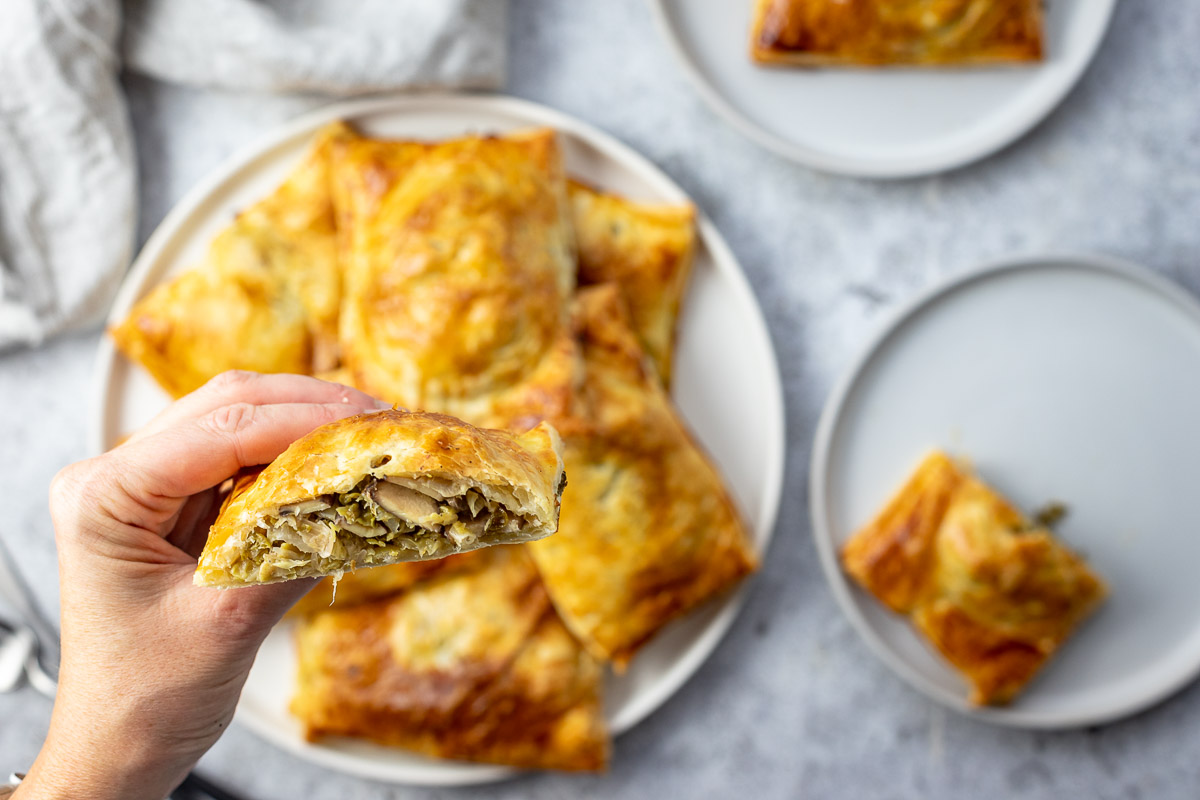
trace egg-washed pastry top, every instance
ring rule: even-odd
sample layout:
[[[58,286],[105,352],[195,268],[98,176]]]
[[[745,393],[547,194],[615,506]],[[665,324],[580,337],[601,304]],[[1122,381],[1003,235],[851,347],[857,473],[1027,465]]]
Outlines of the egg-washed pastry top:
[[[683,293],[690,276],[696,237],[694,208],[686,203],[677,205],[640,203],[594,189],[574,180],[568,186],[578,247],[578,281],[581,286],[616,282],[621,288],[635,331],[665,384],[669,386],[676,322]]]
[[[311,741],[328,734],[360,737],[436,757],[475,760],[526,768],[598,770],[607,766],[610,744],[601,702],[603,671],[566,630],[555,614],[524,547],[496,547],[470,554],[473,559],[454,570],[442,572],[399,593],[364,604],[322,610],[300,621],[297,636],[299,676],[291,707]]]
[[[756,0],[751,37],[751,54],[760,63],[805,66],[883,66],[888,65],[947,66],[1039,61],[1043,53],[1042,0]]]
[[[141,364],[171,396],[183,396],[227,369],[306,374],[335,367],[337,359],[337,326],[341,281],[336,258],[335,224],[329,186],[329,155],[334,142],[355,138],[355,134],[341,122],[320,130],[308,155],[273,194],[239,213],[231,224],[215,236],[202,263],[155,288],[132,308],[127,318],[109,331],[124,355]]]
[[[574,418],[554,421],[561,431],[570,486],[563,499],[558,535],[529,545],[550,594],[565,623],[594,655],[621,667],[668,622],[733,585],[756,567],[757,560],[744,524],[721,477],[682,424],[632,330],[618,288],[612,284],[579,290],[575,320],[584,358],[585,379]]]
[[[1004,499],[945,454],[937,450],[928,456],[901,490],[875,519],[848,540],[842,552],[843,567],[860,585],[893,610],[907,615],[943,656],[961,671],[971,686],[970,702],[978,705],[1007,703],[1013,699],[1107,593],[1103,581],[1077,556],[1056,540],[1049,530],[1030,521]]]
[[[559,436],[545,423],[518,436],[504,431],[480,429],[444,415],[391,410],[346,418],[321,427],[295,442],[248,484],[236,487],[224,504],[210,532],[194,577],[198,585],[230,587],[333,574],[362,567],[441,557],[489,545],[530,541],[553,533],[557,527],[559,498],[564,484]]]
[[[337,213],[345,281],[339,333],[345,366],[360,388],[402,406],[450,413],[476,423],[485,419],[497,398],[545,369],[568,378],[574,358],[561,358],[567,339],[567,301],[575,282],[574,248],[567,208],[566,187],[557,136],[552,129],[540,129],[495,136],[474,136],[435,143],[359,139],[335,148],[334,200]]]

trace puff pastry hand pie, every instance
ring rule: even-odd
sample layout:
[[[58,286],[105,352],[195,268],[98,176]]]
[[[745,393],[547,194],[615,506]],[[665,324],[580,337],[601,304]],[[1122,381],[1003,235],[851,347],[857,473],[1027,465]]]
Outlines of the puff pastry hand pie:
[[[941,452],[932,453],[877,518],[849,539],[841,555],[846,570],[858,583],[893,610],[910,616],[915,625],[972,685],[971,702],[978,704],[1004,704],[1017,694],[1106,595],[1105,585],[1079,557],[1058,542],[1048,530],[1032,523],[1004,499]]]
[[[337,149],[334,191],[346,275],[339,333],[345,365],[360,388],[402,406],[451,413],[473,422],[485,421],[499,399],[531,379],[569,381],[574,358],[568,351],[567,302],[575,281],[573,240],[567,209],[566,186],[556,132],[546,129],[497,136],[464,138],[437,143],[366,140],[347,141]],[[539,392],[525,395],[521,404],[537,403]]]
[[[308,374],[335,367],[337,356],[337,325],[341,280],[337,264],[334,219],[329,186],[330,153],[334,143],[354,139],[356,134],[340,122],[323,129],[305,160],[272,195],[240,213],[232,224],[213,239],[204,263],[155,289],[135,305],[126,319],[110,331],[117,347],[129,358],[143,365],[168,393],[176,397],[186,394],[220,373],[230,369]]]
[[[690,273],[695,245],[695,211],[691,205],[654,205],[634,202],[573,181],[568,188],[578,246],[578,281],[581,286],[614,282],[620,286],[636,333],[665,384],[669,385],[676,319]]]
[[[874,66],[891,65],[936,66],[1038,61],[1043,57],[1042,0],[756,0],[750,50],[754,59],[760,63],[805,66],[844,65]]]
[[[471,554],[476,557],[466,568],[438,575],[399,594],[356,607],[322,610],[301,623],[298,633],[299,679],[291,710],[301,721],[310,740],[326,735],[356,736],[442,758],[471,759],[529,768],[600,770],[607,764],[609,748],[601,701],[602,671],[557,619],[524,547],[497,547]]]
[[[576,320],[584,358],[585,379],[574,418],[557,421],[564,439],[564,460],[572,484],[563,501],[558,535],[529,545],[551,596],[564,621],[593,654],[623,667],[640,647],[669,621],[730,586],[757,567],[746,529],[720,476],[684,428],[632,331],[618,288],[612,284],[579,291]]]
[[[357,568],[440,557],[493,544],[530,541],[553,533],[557,527],[559,499],[564,482],[558,434],[545,423],[519,436],[502,431],[479,429],[443,415],[392,410],[352,417],[326,425],[299,439],[246,486],[238,487],[228,498],[210,532],[195,575],[196,584],[228,587],[326,575]]]

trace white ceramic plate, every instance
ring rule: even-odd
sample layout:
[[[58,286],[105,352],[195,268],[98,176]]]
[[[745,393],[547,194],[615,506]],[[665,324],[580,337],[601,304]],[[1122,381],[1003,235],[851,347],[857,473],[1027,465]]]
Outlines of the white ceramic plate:
[[[1011,261],[965,275],[924,295],[889,324],[832,393],[818,428],[811,469],[813,528],[824,571],[843,610],[878,656],[910,684],[944,705],[994,723],[1037,728],[1062,728],[1097,724],[1139,711],[1182,687],[1200,672],[1200,538],[1194,534],[1196,481],[1200,468],[1200,307],[1190,295],[1148,271],[1096,256],[1051,255]],[[837,563],[840,546],[881,508],[928,450],[938,446],[970,459],[982,477],[1025,510],[1059,499],[1070,509],[1057,531],[1107,579],[1112,594],[1010,708],[975,709],[965,703],[966,684],[906,623],[849,582]]]
[[[907,69],[826,69],[764,68],[750,61],[748,46],[753,0],[651,0],[662,29],[703,98],[742,133],[779,154],[821,170],[861,176],[891,178],[927,174],[960,166],[999,150],[1031,129],[1065,97],[1091,60],[1105,32],[1116,0],[1047,0],[1047,60],[1033,66],[931,70]]]
[[[214,233],[227,224],[234,212],[268,193],[300,158],[317,128],[334,119],[347,119],[369,134],[384,137],[442,138],[466,133],[548,125],[562,131],[568,171],[600,187],[648,201],[685,202],[682,190],[649,162],[609,136],[561,113],[521,100],[491,96],[426,96],[381,98],[335,105],[290,123],[238,155],[187,195],[162,223],[141,252],[115,301],[109,322],[121,321],[137,299],[162,280],[197,262]],[[764,552],[773,529],[783,479],[785,434],[781,385],[773,349],[757,303],[730,250],[710,222],[701,215],[694,273],[680,318],[673,395],[684,417],[722,471],[752,530],[758,550]],[[266,640],[243,694],[237,719],[271,741],[311,761],[368,778],[409,784],[465,784],[494,780],[512,773],[504,768],[432,760],[362,742],[332,739],[318,744],[306,743],[286,709],[296,671],[291,640],[285,624]],[[697,670],[732,623],[742,600],[738,593],[704,607],[668,628],[639,654],[625,675],[608,680],[606,706],[610,725],[616,734],[629,729],[657,708]],[[148,375],[118,355],[106,337],[100,346],[93,450],[102,451],[146,421],[169,401]]]

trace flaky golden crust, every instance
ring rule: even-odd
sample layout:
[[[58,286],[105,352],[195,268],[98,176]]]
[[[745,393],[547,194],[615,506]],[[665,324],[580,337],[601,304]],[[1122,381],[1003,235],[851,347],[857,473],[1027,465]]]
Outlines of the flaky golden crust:
[[[933,452],[878,517],[853,536],[841,553],[844,567],[858,583],[894,610],[908,615],[929,640],[965,676],[972,686],[971,701],[979,705],[1009,703],[1106,595],[1105,585],[1082,560],[1056,541],[1048,530],[1032,525],[1019,511],[941,452]]]
[[[127,357],[143,365],[167,392],[176,398],[193,390],[224,370],[239,369],[270,373],[313,373],[336,365],[337,327],[341,280],[337,264],[333,209],[329,189],[329,155],[334,143],[356,137],[344,124],[336,123],[322,130],[305,160],[272,195],[240,213],[231,225],[215,237],[202,264],[155,288],[135,305],[126,320],[109,330],[117,346]]]
[[[572,407],[577,390],[583,379],[582,367],[578,345],[569,328],[564,328],[536,364],[515,383],[475,397],[462,399],[452,404],[458,416],[480,426],[524,431],[546,420],[557,419],[568,413]]]
[[[923,461],[904,488],[892,498],[882,512],[845,544],[842,557],[847,571],[879,600],[898,613],[908,613],[926,590],[935,552],[934,546],[940,525],[950,501],[965,476],[945,454],[935,453]]]
[[[312,740],[325,735],[350,735],[410,749],[430,756],[492,762],[520,767],[599,771],[608,763],[608,736],[601,707],[601,668],[566,631],[550,606],[535,569],[522,547],[498,547],[479,552],[470,567],[436,577],[396,596],[351,608],[320,611],[301,623],[298,630],[299,682],[291,707]]]
[[[339,333],[346,366],[354,375],[357,386],[405,407],[444,411],[478,422],[490,399],[515,388],[547,358],[555,358],[566,328],[566,303],[574,284],[574,250],[566,203],[566,187],[556,133],[546,129],[489,137],[470,137],[438,143],[353,140],[336,149],[334,192],[346,279]]]
[[[577,322],[585,363],[585,381],[576,417],[554,422],[561,426],[570,485],[563,499],[559,535],[530,546],[555,604],[567,625],[595,656],[613,661],[619,669],[665,624],[733,584],[755,568],[756,560],[745,528],[721,478],[684,428],[634,336],[617,287],[608,285],[580,290],[577,301]]]
[[[751,53],[756,61],[766,64],[801,66],[874,66],[897,65],[922,66],[953,66],[1040,61],[1043,49],[1042,0],[879,0],[757,0],[752,24]]]
[[[613,282],[620,286],[636,332],[646,352],[654,363],[665,385],[669,385],[676,319],[690,273],[695,245],[695,212],[693,206],[637,203],[573,181],[568,188],[578,246],[578,280],[580,285],[594,285]]]
[[[231,565],[244,558],[247,541],[270,515],[280,515],[280,508],[322,496],[350,492],[367,476],[383,479],[438,480],[456,491],[470,488],[530,522],[520,532],[484,538],[461,548],[446,540],[435,554],[397,553],[374,564],[443,556],[476,546],[534,539],[554,532],[557,527],[559,490],[562,482],[561,443],[554,429],[545,423],[520,435],[473,427],[457,419],[438,414],[389,410],[346,418],[323,426],[297,441],[265,468],[245,491],[233,493],[213,525],[196,571],[196,584],[218,586],[242,585],[338,572],[315,565],[297,568],[294,574],[244,580],[231,573]]]

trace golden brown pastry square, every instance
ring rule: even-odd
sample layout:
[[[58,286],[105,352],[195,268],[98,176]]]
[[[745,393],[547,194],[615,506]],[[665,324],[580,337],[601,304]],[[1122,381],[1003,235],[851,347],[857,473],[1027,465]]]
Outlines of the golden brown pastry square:
[[[560,440],[552,427],[544,423],[518,436],[507,431],[480,429],[446,415],[390,410],[346,418],[321,427],[295,442],[246,486],[238,486],[225,503],[211,529],[194,577],[197,585],[240,586],[333,574],[358,568],[437,558],[490,545],[525,542],[552,534],[557,528],[559,499],[564,485]]]
[[[337,361],[337,326],[341,280],[337,263],[335,225],[329,185],[329,156],[334,143],[355,138],[353,131],[337,122],[323,129],[303,162],[272,195],[245,210],[212,241],[204,263],[155,288],[135,305],[126,320],[109,330],[118,348],[130,359],[143,365],[166,391],[176,398],[197,388],[216,375],[232,368],[271,373],[309,373],[333,368]]]
[[[1040,61],[1043,53],[1043,23],[1042,0],[757,0],[752,24],[751,51],[754,60],[766,64],[805,66],[959,66]]]
[[[695,212],[693,206],[639,203],[611,194],[602,192],[574,180],[568,186],[578,247],[578,281],[581,286],[616,283],[620,286],[636,333],[665,384],[669,386],[676,322],[682,297],[690,275],[695,245]]]
[[[962,673],[972,687],[970,701],[978,705],[1007,703],[1012,700],[1106,595],[1105,583],[1077,556],[1057,541],[1048,529],[1032,523],[1004,499],[941,451],[931,453],[878,517],[854,535],[843,548],[842,559],[845,569],[860,585],[893,610],[908,615],[936,649]]]
[[[298,630],[299,680],[291,707],[312,741],[328,734],[360,737],[436,757],[475,760],[528,768],[600,771],[608,763],[609,741],[601,703],[602,670],[559,622],[524,547],[497,547],[471,554],[474,558],[467,567],[438,575],[402,593],[359,606],[322,610],[301,622]]]
[[[575,364],[567,326],[567,302],[575,282],[574,243],[567,209],[566,184],[556,132],[543,129],[496,136],[474,136],[437,143],[369,140],[347,141],[335,150],[334,196],[345,275],[339,334],[345,366],[362,389],[405,407],[445,412],[479,423],[486,421],[499,403],[530,408],[568,398]],[[524,392],[530,382],[539,389]]]
[[[576,325],[584,359],[585,380],[573,418],[554,420],[564,439],[564,463],[571,482],[563,498],[558,535],[529,545],[553,600],[565,623],[594,655],[621,667],[668,622],[734,585],[757,565],[746,528],[720,476],[684,427],[634,334],[618,288],[612,284],[582,289],[577,296]]]

